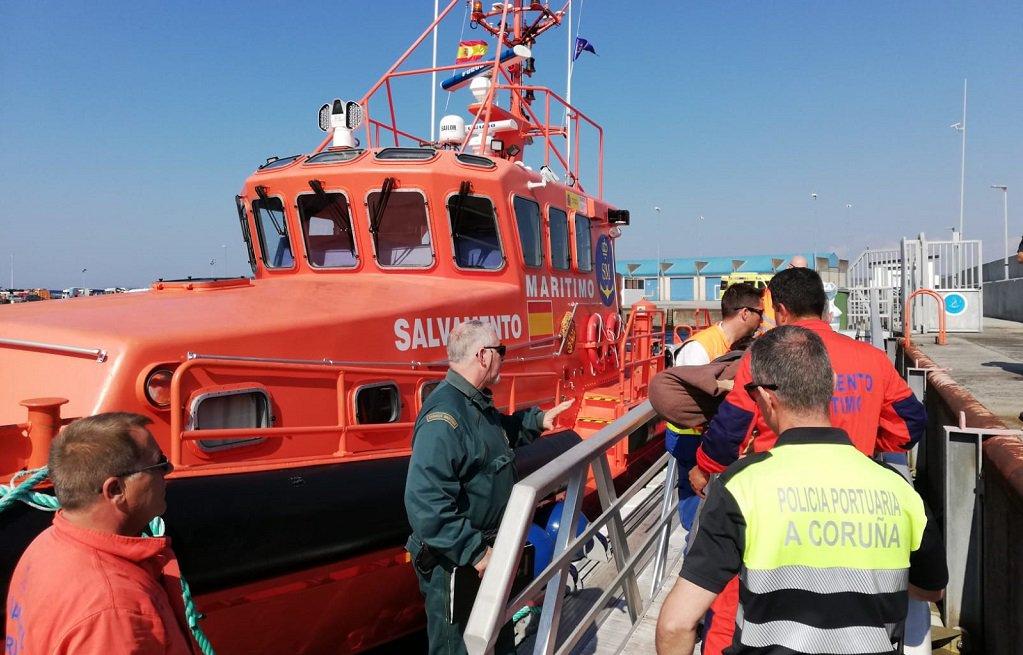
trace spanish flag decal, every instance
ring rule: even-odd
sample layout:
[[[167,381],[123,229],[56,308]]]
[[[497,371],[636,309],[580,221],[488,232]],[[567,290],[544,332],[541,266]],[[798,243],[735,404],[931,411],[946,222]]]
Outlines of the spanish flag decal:
[[[531,340],[553,336],[554,334],[554,321],[552,305],[552,301],[527,301],[528,324],[529,336]]]

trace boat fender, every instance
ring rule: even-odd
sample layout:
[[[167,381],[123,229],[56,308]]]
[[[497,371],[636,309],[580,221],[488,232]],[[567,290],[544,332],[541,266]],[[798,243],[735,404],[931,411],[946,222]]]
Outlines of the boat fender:
[[[591,374],[595,375],[604,369],[604,361],[606,353],[606,336],[603,326],[603,318],[600,313],[594,312],[588,320],[586,331],[586,342],[584,346],[586,350]]]
[[[561,518],[564,505],[562,501],[558,501],[552,508],[547,520],[546,531],[555,544],[561,527]],[[610,552],[608,543],[603,534],[596,532],[593,537],[585,542],[580,550],[573,554],[573,560],[576,561],[583,558],[593,549],[595,541],[599,541],[606,552]],[[575,536],[582,534],[588,526],[588,520],[585,515],[580,514],[576,531]]]
[[[553,558],[554,545],[554,541],[544,528],[532,522],[529,528],[527,535],[527,543],[532,544],[534,548],[533,577],[534,579],[549,566]]]

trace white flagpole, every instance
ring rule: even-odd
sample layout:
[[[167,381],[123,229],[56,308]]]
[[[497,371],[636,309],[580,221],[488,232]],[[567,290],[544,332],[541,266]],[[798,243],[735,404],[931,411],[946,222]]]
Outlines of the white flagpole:
[[[435,132],[437,127],[435,115],[436,111],[437,73],[436,70],[432,74],[431,95],[430,135],[431,142],[436,141]],[[433,32],[432,67],[436,69],[437,66],[437,57],[438,43],[437,26],[435,23]],[[436,23],[439,12],[439,0],[434,0],[434,22]]]
[[[567,36],[567,69],[566,74],[567,78],[566,99],[567,103],[571,106],[572,98],[572,78],[573,60],[574,42],[572,34],[572,2],[569,0],[568,5]],[[567,142],[567,153],[566,157],[567,165],[566,175],[571,173],[572,147],[571,110],[566,107],[565,118],[565,123]]]

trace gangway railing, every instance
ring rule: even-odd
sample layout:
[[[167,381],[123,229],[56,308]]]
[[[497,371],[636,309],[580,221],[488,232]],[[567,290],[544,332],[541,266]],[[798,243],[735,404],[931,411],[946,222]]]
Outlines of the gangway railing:
[[[667,537],[676,518],[675,460],[666,453],[620,496],[616,492],[607,453],[635,430],[657,418],[649,402],[645,401],[624,415],[515,485],[498,532],[494,548],[464,634],[464,641],[469,654],[491,653],[501,627],[522,607],[533,602],[543,592],[543,599],[533,653],[538,654],[568,653],[579,643],[613,596],[620,590],[633,625],[642,617],[648,605],[639,588],[639,573],[655,558],[655,572],[663,574],[667,553]],[[576,553],[605,525],[617,574],[561,643],[558,636],[570,565]],[[510,599],[512,585],[538,502],[563,489],[565,493],[561,524],[556,540],[551,563],[522,591]],[[666,467],[668,472],[661,484],[661,516],[638,543],[629,544],[622,507]],[[582,504],[591,470],[602,512],[582,531],[578,530]]]

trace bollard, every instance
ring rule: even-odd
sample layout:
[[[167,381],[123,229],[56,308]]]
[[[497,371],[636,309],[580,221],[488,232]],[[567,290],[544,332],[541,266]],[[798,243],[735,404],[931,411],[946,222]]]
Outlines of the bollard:
[[[26,426],[27,435],[31,443],[31,450],[27,465],[29,469],[40,468],[47,465],[50,446],[53,439],[60,430],[61,424],[60,407],[70,401],[64,398],[50,397],[24,400],[18,403],[28,409],[28,420]]]

